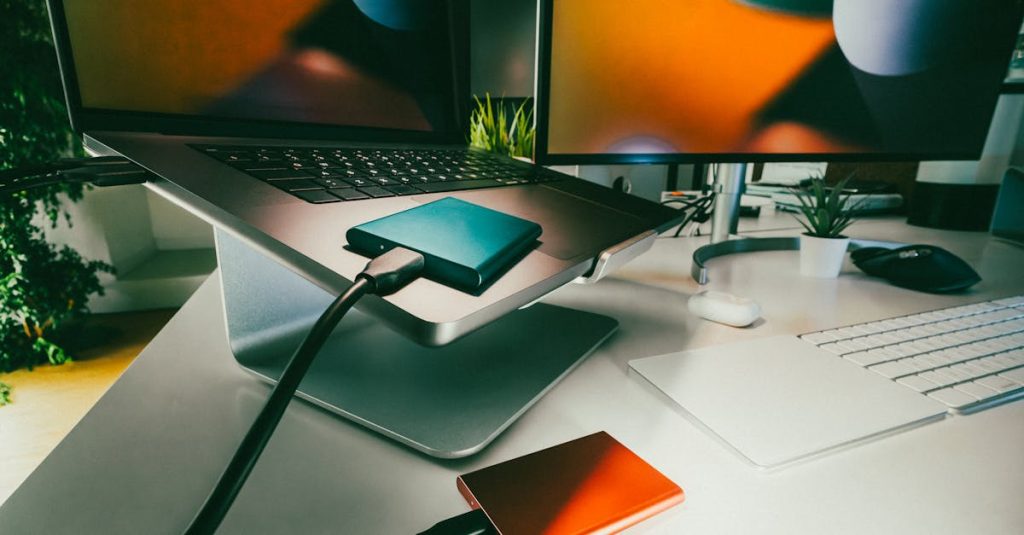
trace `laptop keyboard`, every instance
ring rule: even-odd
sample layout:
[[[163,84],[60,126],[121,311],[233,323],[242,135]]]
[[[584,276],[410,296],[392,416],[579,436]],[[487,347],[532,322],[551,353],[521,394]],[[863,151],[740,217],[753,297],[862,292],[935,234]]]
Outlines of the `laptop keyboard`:
[[[953,409],[964,411],[991,406],[1024,395],[1024,295],[961,306],[805,334],[800,338],[891,380],[939,401]]]
[[[312,147],[192,145],[194,149],[308,202],[317,204],[429,193],[448,192],[563,180],[565,175],[536,166],[522,165],[483,152],[455,149],[387,149]]]

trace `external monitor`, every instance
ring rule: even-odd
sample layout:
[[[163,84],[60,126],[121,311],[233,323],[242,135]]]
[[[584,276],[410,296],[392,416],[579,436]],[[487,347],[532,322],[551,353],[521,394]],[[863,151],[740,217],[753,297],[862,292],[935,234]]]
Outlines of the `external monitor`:
[[[981,151],[1020,24],[1021,0],[908,0],[904,2],[865,0],[642,0],[540,0],[537,159],[544,164],[667,163],[706,162],[977,159]]]

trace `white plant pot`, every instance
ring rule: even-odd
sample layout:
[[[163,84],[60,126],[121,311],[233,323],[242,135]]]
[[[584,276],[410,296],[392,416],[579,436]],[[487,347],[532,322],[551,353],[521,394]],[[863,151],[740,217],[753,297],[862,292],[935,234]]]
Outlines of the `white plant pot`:
[[[836,278],[841,270],[849,243],[849,238],[823,238],[802,234],[800,238],[800,272],[803,276],[819,278]]]

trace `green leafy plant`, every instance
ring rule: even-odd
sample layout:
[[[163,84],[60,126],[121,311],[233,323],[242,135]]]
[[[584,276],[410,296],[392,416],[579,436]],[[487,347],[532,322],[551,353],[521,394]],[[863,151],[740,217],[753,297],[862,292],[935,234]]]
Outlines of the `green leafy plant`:
[[[533,110],[532,99],[525,100],[513,110],[502,104],[492,102],[490,94],[486,93],[483,101],[474,95],[475,107],[470,114],[469,142],[470,146],[496,153],[510,156],[532,158],[536,132],[533,123]]]
[[[42,213],[43,223],[54,227],[62,219],[70,225],[70,217],[63,207],[63,202],[80,200],[83,193],[82,185],[62,185],[0,195],[0,373],[42,363],[61,364],[71,358],[57,333],[62,325],[85,312],[89,295],[102,292],[98,272],[112,272],[112,268],[103,262],[85,260],[67,245],[59,248],[47,242],[42,228],[37,225],[37,214]],[[0,168],[21,167],[82,153],[69,128],[45,3],[40,0],[0,0],[0,20],[4,20],[5,29],[0,34],[0,133]],[[0,406],[10,401],[10,386],[0,383]]]
[[[852,176],[844,179],[832,187],[826,187],[823,177],[812,177],[808,188],[801,190],[792,190],[800,204],[799,209],[803,219],[796,217],[797,221],[806,229],[808,235],[823,238],[841,238],[844,230],[855,221],[854,215],[859,203],[850,204],[850,195],[841,193]]]

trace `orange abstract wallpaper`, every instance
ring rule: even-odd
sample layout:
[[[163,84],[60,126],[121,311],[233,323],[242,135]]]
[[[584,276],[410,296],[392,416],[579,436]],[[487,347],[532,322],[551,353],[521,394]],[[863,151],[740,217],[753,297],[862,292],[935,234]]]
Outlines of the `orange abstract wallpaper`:
[[[323,0],[262,0],[257,3],[239,0],[213,2],[190,0],[92,0],[64,2],[72,44],[81,42],[89,45],[72,47],[78,71],[97,74],[79,77],[82,100],[89,107],[177,113],[202,108],[254,74],[286,47],[286,33],[319,6]]]
[[[444,0],[389,1],[367,0],[274,0],[247,2],[238,0],[194,1],[65,0],[65,12],[82,103],[85,108],[222,118],[235,118],[429,131],[450,128],[453,99],[451,31]]]
[[[554,155],[811,153],[971,153],[981,149],[1018,25],[1020,3],[1015,0],[886,3],[833,0],[551,0],[549,71],[541,81],[548,88],[547,153]]]

